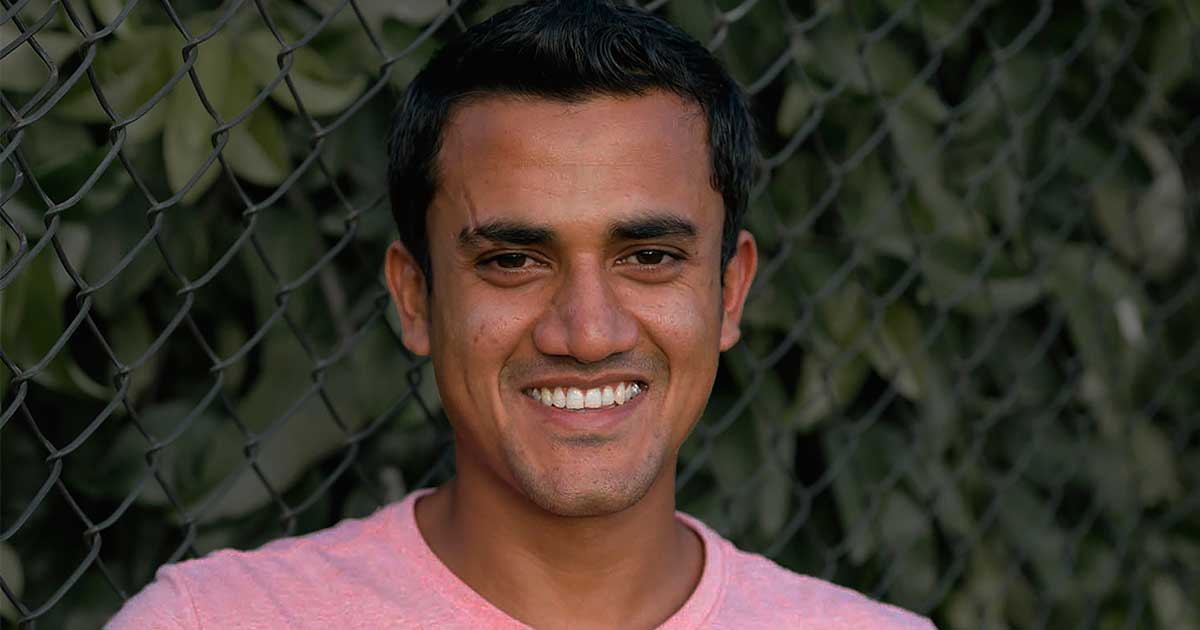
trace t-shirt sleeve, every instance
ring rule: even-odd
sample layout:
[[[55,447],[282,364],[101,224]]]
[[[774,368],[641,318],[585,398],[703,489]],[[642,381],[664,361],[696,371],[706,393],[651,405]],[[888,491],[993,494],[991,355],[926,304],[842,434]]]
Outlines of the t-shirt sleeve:
[[[140,592],[125,603],[121,610],[104,626],[105,630],[200,630],[201,626],[193,602],[182,577],[174,566],[164,566],[157,571],[155,579]]]

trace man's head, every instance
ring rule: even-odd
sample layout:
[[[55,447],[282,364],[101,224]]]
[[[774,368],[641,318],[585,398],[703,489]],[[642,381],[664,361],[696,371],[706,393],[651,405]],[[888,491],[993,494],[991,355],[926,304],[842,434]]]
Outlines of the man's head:
[[[410,351],[432,355],[441,397],[456,434],[459,474],[491,474],[549,512],[562,515],[598,515],[624,510],[673,472],[675,453],[706,405],[721,352],[737,341],[739,316],[757,262],[753,239],[740,229],[756,160],[750,118],[741,91],[702,46],[674,27],[637,9],[596,1],[569,0],[531,4],[502,12],[441,50],[410,86],[396,116],[389,148],[391,200],[402,240],[388,251],[387,275]]]

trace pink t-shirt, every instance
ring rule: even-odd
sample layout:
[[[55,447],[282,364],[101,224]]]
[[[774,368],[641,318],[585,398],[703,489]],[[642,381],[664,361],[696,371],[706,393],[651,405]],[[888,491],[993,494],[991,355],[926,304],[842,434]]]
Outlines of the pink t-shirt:
[[[414,502],[429,491],[421,489],[363,519],[347,519],[334,527],[305,536],[276,540],[253,552],[222,550],[201,558],[159,568],[155,581],[128,602],[106,627],[110,630],[207,629],[304,629],[355,628],[506,629],[529,628],[493,606],[449,571],[427,546],[416,525]],[[683,607],[659,627],[664,629],[707,628],[793,628],[807,630],[931,630],[934,626],[924,618],[823,581],[791,572],[761,556],[742,552],[693,517],[678,513],[677,518],[697,532],[704,544],[705,564],[701,580]]]

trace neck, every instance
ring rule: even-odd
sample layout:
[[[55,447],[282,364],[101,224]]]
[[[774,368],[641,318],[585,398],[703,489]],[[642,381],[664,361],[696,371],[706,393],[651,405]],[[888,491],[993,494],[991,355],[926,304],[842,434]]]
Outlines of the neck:
[[[654,627],[681,607],[698,582],[703,565],[703,546],[696,534],[674,518],[674,464],[672,460],[642,499],[622,512],[594,517],[563,517],[544,511],[507,483],[484,471],[460,464],[458,477],[416,504],[417,524],[434,554],[465,583],[506,614],[534,627]]]

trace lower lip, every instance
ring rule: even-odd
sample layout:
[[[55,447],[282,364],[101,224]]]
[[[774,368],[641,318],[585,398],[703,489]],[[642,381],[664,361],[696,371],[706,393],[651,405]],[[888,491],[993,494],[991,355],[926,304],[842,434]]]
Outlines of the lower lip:
[[[643,390],[638,395],[622,404],[597,409],[571,410],[550,406],[534,400],[522,392],[521,397],[534,412],[536,417],[565,432],[593,434],[610,432],[616,429],[629,417],[645,398],[649,390]]]

